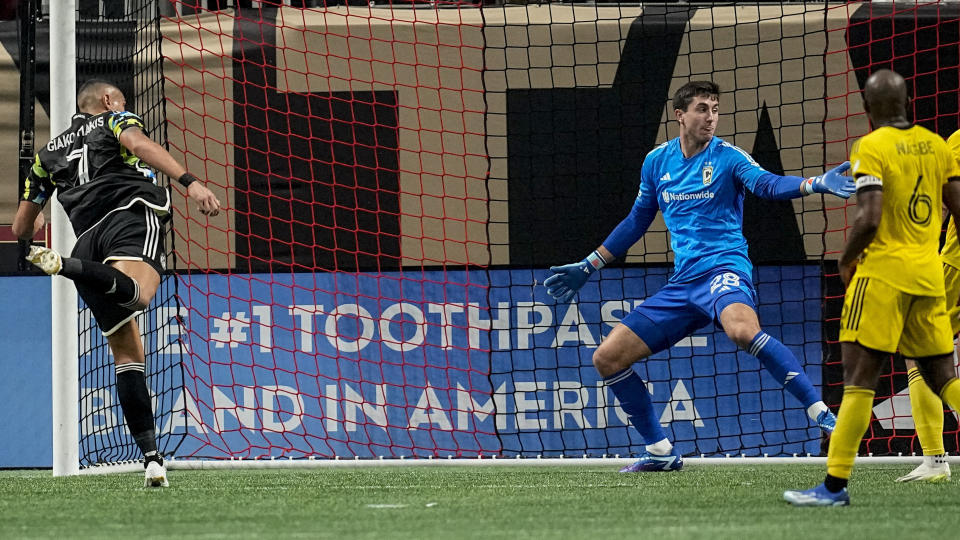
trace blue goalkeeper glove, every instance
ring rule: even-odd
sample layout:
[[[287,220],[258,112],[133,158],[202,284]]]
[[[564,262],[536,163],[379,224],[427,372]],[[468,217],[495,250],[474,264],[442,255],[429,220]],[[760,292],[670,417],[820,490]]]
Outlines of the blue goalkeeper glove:
[[[828,193],[844,199],[848,198],[856,191],[854,179],[843,174],[850,168],[850,163],[847,161],[821,175],[807,179],[802,185],[803,192],[807,195],[815,193]]]
[[[603,267],[607,261],[595,250],[590,256],[578,263],[551,267],[550,269],[554,274],[546,279],[544,283],[548,293],[560,303],[568,303],[589,278],[591,274]]]

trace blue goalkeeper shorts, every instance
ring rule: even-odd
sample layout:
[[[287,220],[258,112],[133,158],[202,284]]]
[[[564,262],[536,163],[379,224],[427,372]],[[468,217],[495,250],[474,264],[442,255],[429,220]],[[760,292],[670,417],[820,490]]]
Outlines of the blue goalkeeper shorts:
[[[756,310],[757,298],[755,289],[750,278],[739,272],[721,268],[691,281],[679,283],[669,282],[656,293],[634,309],[621,321],[646,343],[653,353],[663,351],[713,321],[720,327],[719,314],[729,305],[735,303],[745,304]]]

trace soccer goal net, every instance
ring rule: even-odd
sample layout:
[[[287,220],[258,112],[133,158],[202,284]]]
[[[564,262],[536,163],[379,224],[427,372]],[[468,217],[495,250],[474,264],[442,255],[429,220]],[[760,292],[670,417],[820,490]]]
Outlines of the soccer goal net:
[[[599,272],[570,304],[557,305],[541,286],[550,266],[578,261],[593,250],[631,209],[645,153],[678,133],[668,99],[688,79],[715,79],[723,89],[718,136],[739,146],[772,173],[810,176],[845,160],[851,142],[868,131],[858,92],[868,72],[878,66],[898,68],[911,83],[917,120],[945,136],[957,127],[957,6],[785,3],[695,5],[424,2],[173,2],[146,13],[78,22],[79,73],[117,73],[158,140],[213,189],[227,210],[213,219],[202,216],[173,184],[175,208],[168,244],[171,274],[142,323],[162,451],[178,460],[242,460],[407,457],[626,457],[641,451],[644,444],[592,366],[592,353],[621,317],[666,283],[672,269],[668,235],[660,218],[624,260]],[[712,325],[634,367],[646,382],[661,423],[682,454],[700,456],[822,455],[821,434],[794,397]],[[842,390],[837,333],[842,294],[835,262],[853,215],[849,205],[817,196],[791,201],[763,201],[746,194],[744,220],[764,330],[791,348],[830,406],[838,406]],[[88,318],[81,317],[81,464],[86,466],[138,458],[114,396],[110,355]],[[887,455],[920,451],[914,439],[902,359],[893,358],[881,384],[864,451]],[[948,451],[956,452],[958,426],[951,416],[946,424]]]

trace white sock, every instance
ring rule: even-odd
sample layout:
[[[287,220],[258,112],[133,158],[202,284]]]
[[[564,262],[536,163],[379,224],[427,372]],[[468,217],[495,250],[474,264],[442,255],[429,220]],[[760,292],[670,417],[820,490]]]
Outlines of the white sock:
[[[924,464],[932,468],[938,468],[942,467],[948,463],[947,459],[948,455],[946,454],[942,454],[938,455],[928,456],[923,456],[924,460]]]
[[[828,411],[829,409],[823,401],[818,401],[808,407],[806,411],[808,415],[808,417],[814,421],[816,421],[820,413],[824,411]]]
[[[665,455],[669,454],[672,450],[673,446],[668,439],[664,438],[662,440],[652,444],[646,445],[646,450],[650,453],[656,455]]]

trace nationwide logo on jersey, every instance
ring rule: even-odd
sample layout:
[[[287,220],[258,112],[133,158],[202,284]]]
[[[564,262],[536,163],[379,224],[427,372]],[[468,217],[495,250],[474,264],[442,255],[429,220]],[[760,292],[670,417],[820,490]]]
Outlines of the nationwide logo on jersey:
[[[716,194],[710,191],[702,191],[694,193],[680,193],[670,192],[666,190],[662,192],[662,196],[664,203],[669,203],[675,201],[681,202],[688,201],[692,201],[708,199],[714,199]]]
[[[709,186],[712,181],[713,170],[713,166],[708,162],[702,170],[702,180],[704,186]]]

